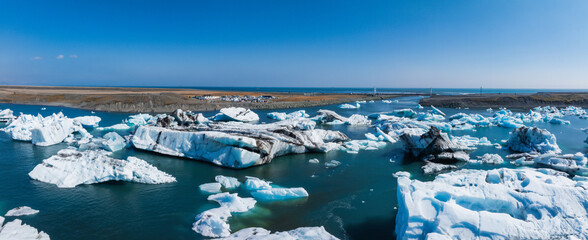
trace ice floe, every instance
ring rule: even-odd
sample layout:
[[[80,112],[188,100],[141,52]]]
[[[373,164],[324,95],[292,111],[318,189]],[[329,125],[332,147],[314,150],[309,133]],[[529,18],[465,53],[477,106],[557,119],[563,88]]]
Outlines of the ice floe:
[[[10,210],[4,215],[7,216],[20,216],[37,214],[40,211],[31,208],[27,206],[22,206]]]
[[[218,175],[216,176],[215,177],[215,181],[216,181],[222,185],[225,189],[234,189],[240,186],[241,184],[238,180],[237,178],[224,176],[222,175]]]
[[[101,142],[101,147],[105,149],[106,150],[114,152],[115,151],[121,150],[127,146],[126,140],[116,132],[109,132],[103,136],[103,140]]]
[[[221,237],[228,237],[230,234],[230,227],[227,221],[232,215],[232,213],[239,213],[246,212],[253,208],[256,202],[253,198],[241,198],[235,193],[217,193],[219,194],[210,195],[208,198],[209,201],[214,201],[220,204],[220,207],[208,210],[201,213],[197,216],[192,229],[203,236],[216,238]]]
[[[77,117],[73,118],[73,121],[78,123],[86,127],[98,127],[99,123],[101,120],[101,118],[97,116],[80,116],[82,117]]]
[[[5,219],[2,217],[0,217],[0,239],[3,240],[50,240],[49,235],[42,231],[39,231],[35,228],[23,223],[20,219],[16,219],[10,222],[4,223]]]
[[[159,170],[145,161],[134,157],[129,157],[125,160],[115,159],[107,156],[108,152],[101,150],[95,150],[79,151],[72,149],[64,149],[47,159],[43,160],[43,163],[37,165],[28,175],[33,179],[48,183],[54,184],[61,188],[72,188],[81,184],[90,184],[111,181],[127,181],[150,184],[156,184],[174,182],[177,180],[172,176]]]
[[[333,168],[337,167],[342,163],[339,161],[335,160],[331,160],[327,162],[325,162],[325,167],[329,168]]]
[[[224,108],[220,110],[218,114],[216,114],[213,118],[217,121],[229,121],[250,122],[257,121],[259,120],[259,116],[254,112],[249,109],[242,108],[238,107],[232,107],[228,108]]]
[[[271,233],[270,231],[265,229],[256,227],[248,228],[243,229],[236,232],[227,237],[220,239],[225,240],[242,240],[246,239],[251,240],[270,240],[274,239],[295,240],[336,240],[339,239],[329,233],[322,227],[303,227],[288,231]]]
[[[494,154],[486,153],[485,155],[479,156],[475,159],[470,159],[470,162],[475,162],[479,163],[492,164],[496,165],[501,164],[505,161],[504,160],[500,155],[496,154]]]
[[[13,114],[13,111],[10,109],[4,109],[0,111],[0,122],[7,122],[11,121],[16,118],[15,117]]]
[[[410,179],[406,176],[398,176],[398,196],[399,208],[396,220],[396,233],[398,239],[531,239],[588,238],[588,215],[586,206],[588,205],[588,190],[579,186],[578,182],[548,169],[509,169],[503,168],[486,171],[480,170],[460,170],[439,175],[433,181],[425,182]]]
[[[220,193],[222,185],[220,183],[216,182],[212,183],[208,183],[202,184],[199,186],[199,190],[202,192],[209,194]]]
[[[339,108],[346,109],[355,109],[360,108],[360,104],[357,102],[354,104],[347,104],[349,103],[339,105]]]
[[[306,110],[300,110],[298,111],[292,112],[288,114],[287,114],[283,112],[272,112],[267,114],[267,118],[268,117],[272,119],[280,121],[284,120],[293,119],[306,118],[311,117],[304,111]]]
[[[452,170],[457,169],[457,166],[449,164],[444,164],[432,162],[427,161],[424,166],[421,167],[421,168],[425,174],[432,174],[448,170]]]
[[[265,202],[272,201],[279,201],[309,197],[308,193],[305,189],[300,187],[290,188],[286,188],[279,186],[270,184],[270,182],[265,181],[258,178],[248,176],[245,183],[245,187],[256,200]]]

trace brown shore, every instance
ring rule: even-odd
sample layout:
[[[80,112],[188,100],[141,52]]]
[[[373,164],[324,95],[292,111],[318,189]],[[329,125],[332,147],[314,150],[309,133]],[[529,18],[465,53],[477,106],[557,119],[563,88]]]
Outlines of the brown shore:
[[[217,110],[227,107],[243,107],[253,109],[279,109],[309,107],[350,102],[361,100],[377,100],[386,99],[407,95],[397,94],[389,94],[373,96],[372,94],[307,94],[303,93],[222,91],[190,89],[113,87],[65,87],[43,86],[0,86],[0,103],[71,107],[89,110],[136,113],[140,112],[149,113],[161,113],[170,112],[176,109],[182,109],[194,111],[206,111]],[[227,95],[253,96],[270,95],[279,97],[268,102],[229,102],[218,100],[197,100],[193,96],[210,95],[216,96]]]
[[[527,109],[539,106],[543,106],[566,107],[571,105],[584,108],[588,107],[588,92],[540,92],[533,94],[488,94],[456,95],[435,95],[421,100],[420,104],[424,106],[433,105],[437,107],[458,108],[462,108],[466,107],[471,108],[497,108],[502,107]]]

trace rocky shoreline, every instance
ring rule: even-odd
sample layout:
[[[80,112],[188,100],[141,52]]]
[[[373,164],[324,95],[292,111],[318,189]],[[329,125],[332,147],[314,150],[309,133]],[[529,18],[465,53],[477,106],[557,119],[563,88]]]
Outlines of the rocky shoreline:
[[[110,112],[141,113],[160,113],[171,112],[177,109],[188,109],[192,111],[214,111],[229,107],[241,107],[251,109],[278,109],[301,108],[344,103],[358,101],[382,100],[408,95],[398,94],[379,94],[375,96],[370,94],[322,94],[249,92],[207,91],[192,89],[138,88],[128,88],[118,87],[114,88],[104,87],[55,87],[33,86],[0,86],[0,103],[52,106],[59,106],[91,110]],[[192,96],[205,94],[226,95],[265,95],[269,94],[280,97],[278,100],[266,102],[237,102],[197,100]]]
[[[543,106],[564,107],[569,106],[588,107],[588,92],[579,92],[575,93],[565,92],[558,93],[552,92],[540,92],[535,94],[494,94],[450,95],[434,95],[428,98],[423,98],[420,102],[421,105],[426,106],[432,105],[437,107],[456,108],[463,108],[467,107],[478,108],[501,108],[499,107],[529,109],[538,106]]]

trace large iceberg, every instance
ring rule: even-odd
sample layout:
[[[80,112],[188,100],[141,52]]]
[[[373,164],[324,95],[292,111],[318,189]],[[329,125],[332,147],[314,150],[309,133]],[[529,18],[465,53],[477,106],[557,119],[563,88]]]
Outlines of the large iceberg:
[[[218,121],[229,121],[250,122],[257,121],[259,120],[259,116],[254,112],[249,109],[242,108],[236,107],[232,107],[228,108],[222,108],[218,114],[214,116],[214,119]]]
[[[226,237],[230,235],[230,227],[227,222],[229,217],[231,217],[233,213],[246,212],[253,208],[256,202],[253,198],[241,198],[236,193],[232,194],[228,193],[218,193],[208,197],[208,201],[214,201],[220,204],[220,207],[208,210],[201,213],[196,217],[196,221],[193,225],[193,230],[202,235],[208,237]]]
[[[435,127],[431,127],[429,131],[422,135],[416,134],[406,133],[400,136],[400,138],[405,146],[405,148],[413,157],[429,161],[445,163],[449,163],[457,160],[460,161],[465,161],[469,160],[469,154],[464,151],[469,149],[467,146],[451,140],[446,133],[443,133]]]
[[[329,233],[322,227],[303,227],[288,231],[271,233],[270,231],[265,229],[256,227],[248,228],[243,229],[236,232],[227,237],[220,239],[225,240],[241,240],[245,239],[250,240],[274,240],[278,239],[291,240],[336,240],[339,239]]]
[[[342,142],[349,140],[347,136],[341,132],[318,129],[307,129],[306,121],[289,120],[268,124],[254,124],[235,122],[215,122],[207,124],[194,125],[187,127],[174,127],[142,126],[138,128],[132,138],[133,145],[137,148],[174,156],[178,156],[207,161],[222,166],[234,168],[245,168],[270,162],[274,157],[291,154],[310,152],[327,152],[339,148]]]
[[[155,184],[175,182],[177,180],[172,176],[159,170],[145,161],[134,157],[129,157],[125,160],[115,159],[107,156],[108,152],[102,150],[94,151],[96,150],[79,151],[72,149],[64,149],[59,151],[56,155],[52,156],[36,166],[28,175],[33,179],[48,183],[54,184],[61,188],[72,188],[81,184],[90,184],[111,181],[127,181],[151,184]]]
[[[62,112],[45,117],[39,115],[35,116],[26,114],[22,114],[16,119],[10,122],[10,124],[4,128],[2,130],[10,135],[13,140],[32,141],[33,144],[41,146],[48,146],[63,142],[67,138],[74,133],[78,133],[82,135],[83,138],[90,138],[91,136],[81,125],[81,124],[65,116],[61,113]]]
[[[0,240],[50,240],[49,235],[42,231],[39,231],[35,228],[23,223],[20,219],[16,219],[10,222],[4,223],[5,219],[0,216]]]
[[[551,134],[549,131],[535,127],[521,127],[512,131],[510,136],[505,145],[510,149],[517,152],[527,152],[550,153],[561,153],[561,150],[557,144],[555,135]]]
[[[398,195],[399,209],[396,219],[396,233],[398,239],[568,239],[575,238],[584,239],[588,238],[588,209],[588,189],[578,184],[578,182],[561,175],[557,171],[546,169],[509,169],[504,168],[486,171],[480,170],[461,170],[439,175],[433,181],[425,182],[410,179],[405,175],[398,175]]]

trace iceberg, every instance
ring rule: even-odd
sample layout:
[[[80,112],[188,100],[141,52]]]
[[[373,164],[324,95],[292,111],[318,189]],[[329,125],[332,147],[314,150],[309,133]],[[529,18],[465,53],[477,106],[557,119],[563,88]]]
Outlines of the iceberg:
[[[292,119],[306,118],[311,117],[304,111],[306,110],[301,110],[297,111],[287,114],[283,112],[272,112],[267,114],[267,117],[272,119],[280,121]]]
[[[425,165],[421,167],[421,168],[425,174],[432,174],[448,170],[452,170],[457,169],[457,166],[448,164],[444,164],[432,162],[428,162],[428,160]]]
[[[325,167],[330,168],[334,168],[340,165],[342,163],[339,161],[335,160],[331,160],[327,162],[325,162]]]
[[[365,116],[358,114],[354,114],[348,118],[345,122],[346,124],[351,125],[369,125],[371,124],[371,120],[370,120]]]
[[[106,150],[114,152],[117,151],[121,150],[127,146],[126,140],[117,133],[115,132],[110,132],[106,134],[103,137],[104,140],[101,141],[101,147],[105,149]]]
[[[548,169],[511,169],[504,168],[491,170],[460,170],[439,175],[431,182],[421,182],[402,175],[398,177],[398,195],[399,209],[396,218],[396,233],[398,239],[552,239],[576,237],[580,239],[588,237],[586,226],[588,226],[588,193],[587,189],[578,186],[578,182]]]
[[[271,233],[270,231],[265,229],[256,227],[248,228],[243,229],[236,232],[227,237],[220,239],[225,240],[241,240],[245,239],[252,240],[269,240],[276,239],[299,240],[336,240],[339,239],[329,233],[322,227],[303,227],[288,231]]]
[[[35,228],[23,223],[20,219],[16,219],[10,222],[4,223],[4,218],[0,216],[0,239],[5,240],[50,240],[49,235],[42,231],[39,231]]]
[[[307,162],[314,164],[319,164],[320,162],[318,159],[314,158],[312,159],[311,159]]]
[[[305,189],[300,187],[294,188],[286,188],[279,186],[275,185],[271,185],[270,182],[265,181],[258,178],[248,176],[245,183],[245,187],[256,200],[261,201],[281,201],[300,198],[309,197],[308,193]]]
[[[431,106],[433,113],[440,114],[438,115],[446,116],[446,114],[440,110],[435,107],[431,105]]]
[[[73,118],[73,121],[78,123],[83,126],[88,127],[98,127],[99,123],[101,120],[101,118],[96,116],[80,116],[82,117],[77,117]]]
[[[361,150],[376,150],[386,145],[386,143],[382,141],[364,140],[352,140],[344,143],[341,149],[346,151],[349,153],[357,153]]]
[[[492,164],[496,165],[501,164],[505,161],[504,160],[500,155],[496,154],[491,154],[487,153],[481,156],[478,156],[476,160],[470,160],[470,162],[475,162],[479,163]]]
[[[355,109],[360,108],[360,104],[356,102],[355,105],[349,104],[345,103],[347,104],[343,104],[339,105],[339,108],[346,109]]]
[[[23,141],[32,141],[33,144],[41,146],[47,146],[57,144],[62,142],[69,136],[74,133],[80,133],[82,137],[89,138],[91,136],[80,124],[65,116],[61,112],[59,113],[44,117],[40,115],[35,116],[26,114],[22,114],[3,129],[2,130],[10,135],[12,139]]]
[[[470,149],[475,149],[475,146],[494,146],[486,137],[478,138],[467,135],[463,135],[465,136],[452,136],[451,139],[452,141],[464,146],[466,146]]]
[[[259,120],[259,116],[254,112],[249,109],[235,107],[231,107],[229,108],[225,108],[221,109],[219,113],[212,118],[217,121],[229,121],[250,122],[257,121]]]
[[[121,123],[106,127],[100,127],[96,128],[97,130],[102,131],[129,131],[135,129],[136,127],[154,123],[158,118],[148,114],[136,114],[130,116]]]
[[[470,149],[467,146],[451,140],[446,133],[443,133],[435,127],[431,127],[429,131],[421,135],[409,133],[406,133],[400,136],[407,152],[409,152],[413,157],[424,160],[442,163],[451,163],[456,161],[465,161],[469,160],[469,154],[463,151]]]
[[[14,116],[13,114],[13,111],[10,109],[5,109],[0,111],[0,122],[9,122],[16,118]]]
[[[7,216],[20,216],[37,214],[40,211],[31,208],[27,206],[22,206],[10,210],[4,215]]]
[[[253,198],[241,198],[236,193],[232,194],[228,193],[218,193],[208,197],[208,201],[214,201],[220,204],[220,207],[208,210],[201,213],[197,216],[192,229],[203,236],[216,238],[221,237],[228,237],[230,234],[230,227],[227,222],[229,217],[234,213],[246,212],[253,208],[256,202]]]
[[[221,191],[221,184],[217,182],[213,182],[215,183],[208,183],[202,184],[199,186],[199,190],[202,192],[209,194],[220,193]]]
[[[579,175],[588,175],[588,169],[586,165],[588,160],[582,153],[579,152],[575,154],[568,154],[560,155],[552,153],[542,154],[532,159],[537,165],[542,166],[546,166],[554,169],[572,174]]]
[[[350,139],[342,132],[317,129],[304,129],[310,126],[303,122],[295,120],[288,120],[269,124],[254,124],[235,122],[215,122],[204,125],[192,125],[188,127],[170,127],[166,128],[148,125],[139,127],[131,139],[135,148],[156,152],[168,155],[184,157],[210,162],[217,165],[233,168],[244,168],[269,163],[275,157],[284,155],[311,152],[327,152],[339,148],[343,142]]]
[[[215,181],[219,183],[226,189],[234,189],[240,186],[241,184],[238,180],[237,178],[224,176],[220,175],[218,175],[215,177]]]
[[[36,166],[28,175],[33,179],[48,183],[54,184],[61,188],[72,188],[81,184],[90,184],[111,181],[128,181],[149,184],[155,184],[175,182],[177,180],[172,176],[159,170],[145,161],[134,157],[129,157],[125,160],[114,159],[107,156],[108,152],[101,150],[89,150],[81,152],[73,149],[63,149],[57,153]]]
[[[510,136],[505,145],[510,149],[517,152],[537,152],[542,154],[545,153],[561,153],[561,150],[557,144],[555,135],[551,134],[549,131],[535,127],[521,127],[512,131]]]

